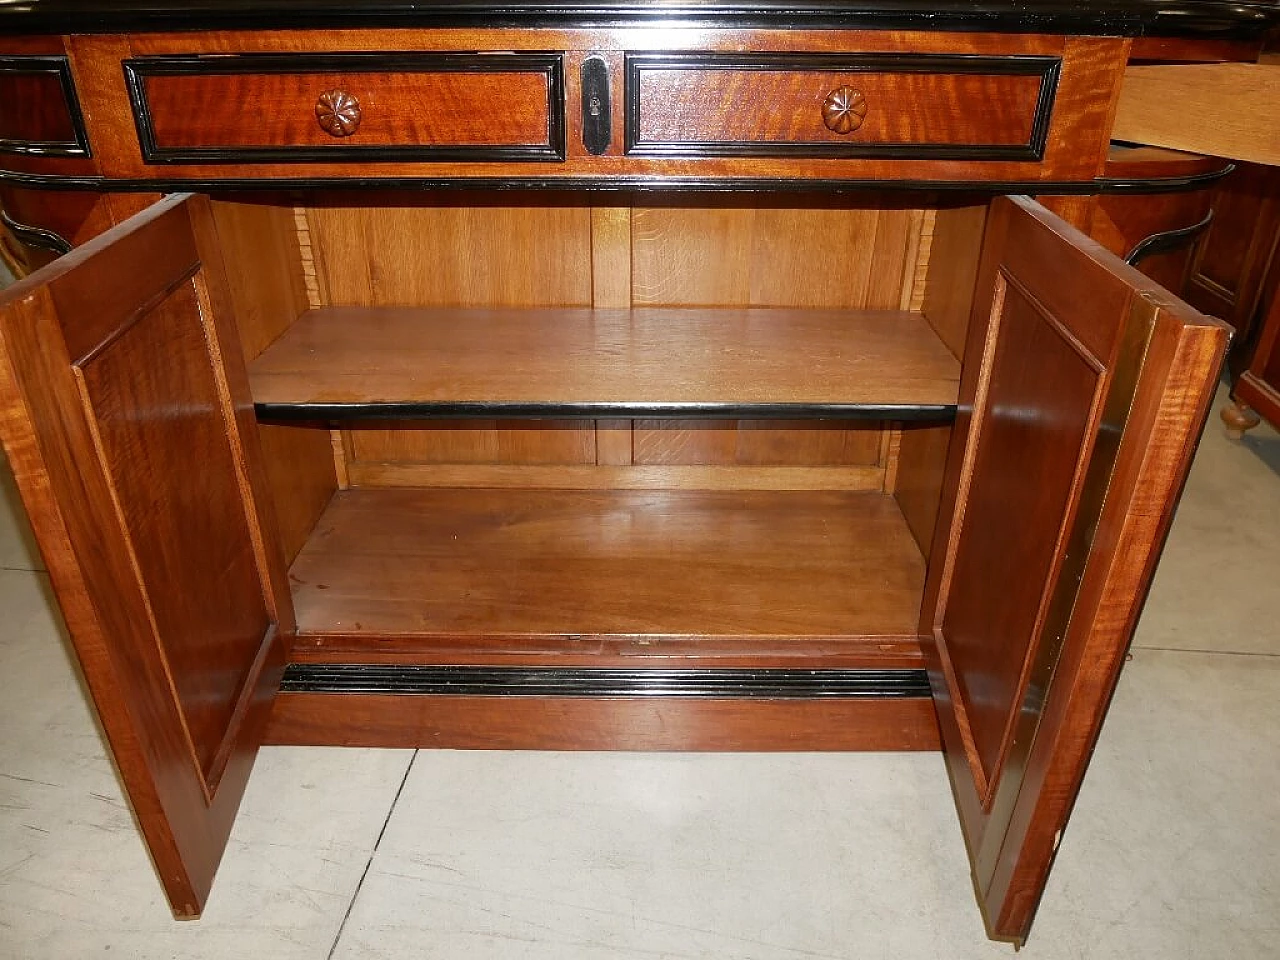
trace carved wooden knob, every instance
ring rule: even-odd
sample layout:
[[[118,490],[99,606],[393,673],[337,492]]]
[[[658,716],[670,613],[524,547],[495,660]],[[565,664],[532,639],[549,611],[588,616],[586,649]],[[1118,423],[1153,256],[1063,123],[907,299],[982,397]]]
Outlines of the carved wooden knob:
[[[864,95],[859,91],[847,86],[842,86],[830,92],[824,100],[822,112],[825,127],[838,134],[848,134],[861,126],[868,110]]]
[[[334,89],[320,94],[315,107],[315,114],[320,127],[334,137],[346,137],[356,133],[361,122],[361,108],[358,100],[347,92],[339,89]]]

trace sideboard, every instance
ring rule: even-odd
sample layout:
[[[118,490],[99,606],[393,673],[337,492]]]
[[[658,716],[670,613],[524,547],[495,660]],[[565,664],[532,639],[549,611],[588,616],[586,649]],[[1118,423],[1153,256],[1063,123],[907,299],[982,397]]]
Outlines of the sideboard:
[[[1081,231],[1125,235],[1107,198],[1192,192],[1223,171],[1201,159],[1152,178],[1109,158],[1111,126],[1129,61],[1249,61],[1277,8],[1256,3],[851,0],[790,3],[320,2],[38,0],[0,10],[0,182],[89,236],[0,297],[0,431],[98,713],[175,916],[200,915],[258,747],[265,743],[545,749],[944,750],[984,919],[993,938],[1025,939],[1126,653],[1216,382],[1229,335]],[[57,228],[12,220],[21,234],[56,249],[73,246]]]

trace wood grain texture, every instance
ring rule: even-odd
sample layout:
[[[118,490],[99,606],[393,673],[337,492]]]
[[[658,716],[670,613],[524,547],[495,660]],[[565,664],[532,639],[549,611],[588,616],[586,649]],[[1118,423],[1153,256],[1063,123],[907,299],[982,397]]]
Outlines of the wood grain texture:
[[[632,302],[638,306],[735,306],[899,309],[904,275],[909,268],[908,254],[920,234],[916,211],[887,204],[882,210],[866,202],[792,195],[775,198],[699,198],[692,203],[687,200],[648,201],[633,211],[632,268]]]
[[[964,358],[971,309],[988,209],[986,204],[940,209],[934,219],[930,243],[930,255],[924,278],[921,311],[939,337],[956,358]]]
[[[930,549],[942,491],[948,449],[952,432],[951,425],[906,424],[901,429],[898,458],[893,492],[906,521],[922,552],[927,554]]]
[[[950,451],[925,594],[924,650],[930,669],[952,781],[990,934],[1017,941],[1025,939],[1056,845],[1085,768],[1150,575],[1212,386],[1213,367],[1225,343],[1221,328],[1190,310],[1084,237],[1028,201],[997,200],[987,232],[955,429],[967,440]],[[1038,576],[966,578],[957,572],[964,564],[994,572],[1014,556],[1023,567],[1050,545],[1053,555]],[[1105,581],[1123,594],[1121,621],[1097,615],[1090,592]],[[1072,596],[1075,580],[1056,582],[1079,564],[1081,581],[1068,631],[1048,637],[1050,623]],[[952,645],[956,618],[990,623],[984,652],[975,626],[967,655]],[[1021,534],[1004,529],[1011,512],[1045,541],[1034,548],[1011,546]],[[1194,355],[1177,374],[1170,373],[1168,347],[1182,341]],[[1019,340],[1047,326],[1057,327],[1061,348]],[[1037,471],[1028,461],[1051,454],[1078,463]],[[1133,384],[1137,399],[1128,415],[1123,392],[1110,389],[1118,376]],[[1075,402],[1044,384],[1075,377]],[[1144,363],[1140,336],[1148,319],[1157,331]],[[1154,455],[1165,464],[1138,481],[1137,464]],[[1167,411],[1157,440],[1149,415],[1156,407]],[[1020,606],[1024,627],[1000,629]],[[1081,700],[1070,691],[1083,681],[1093,692]],[[1123,527],[1135,537],[1121,549],[1116,534]],[[1059,771],[1056,784],[1039,777],[1045,768]],[[1109,445],[1112,452],[1099,461],[1090,449]],[[1074,297],[1062,285],[1067,274],[1074,278]],[[1060,490],[1065,474],[1075,475],[1067,492]],[[1149,495],[1157,514],[1139,505]],[[1109,429],[1095,426],[1105,410]],[[1079,546],[1079,530],[1093,545]],[[990,498],[1009,494],[997,507]],[[1040,479],[1027,486],[1028,471]]]
[[[891,498],[876,494],[839,493],[468,490],[364,490],[339,492],[291,570],[301,636],[383,636],[575,636],[908,637],[916,630],[924,562]]]
[[[393,73],[369,72],[316,73],[300,71],[293,73],[225,75],[149,76],[145,81],[146,99],[158,147],[278,147],[347,148],[354,146],[548,144],[549,110],[547,78],[540,73],[416,72]],[[358,130],[337,139],[318,122],[316,108],[319,95],[339,88],[359,100],[361,117]]]
[[[1249,367],[1235,383],[1232,394],[1237,406],[1224,409],[1222,418],[1230,427],[1239,425],[1241,432],[1257,424],[1249,424],[1247,416],[1237,417],[1234,423],[1228,419],[1228,411],[1244,406],[1246,413],[1254,411],[1274,426],[1280,425],[1280,296],[1273,292],[1270,298],[1269,310],[1262,324],[1254,354]]]
[[[928,699],[773,701],[610,699],[541,700],[480,697],[419,697],[285,693],[279,696],[267,732],[268,743],[292,745],[330,745],[446,749],[630,750],[659,751],[845,751],[866,750],[925,751],[938,749],[937,723]]]
[[[253,359],[282,334],[309,306],[294,212],[291,208],[255,198],[211,202],[219,256],[225,266],[239,350],[245,359]],[[327,433],[322,438],[316,430],[261,424],[256,429],[279,534],[280,550],[287,565],[295,557],[337,486],[333,456]]]
[[[1271,165],[1280,164],[1280,64],[1215,63],[1211,64],[1144,65],[1127,67],[1112,133],[1116,139]]]
[[[217,366],[223,346],[226,296],[220,270],[202,267],[195,250],[207,241],[207,227],[191,221],[191,201],[175,199],[112,231],[7,291],[0,301],[0,433],[131,803],[176,915],[200,914],[246,781],[285,658],[269,611],[289,601],[273,594],[273,575],[260,548],[268,536],[246,483],[254,476],[252,442],[239,434],[247,401],[242,381]],[[127,277],[117,270],[122,248],[136,254]],[[174,282],[175,251],[188,260]],[[126,313],[122,288],[138,298]],[[186,472],[194,456],[203,469]]]
[[[852,423],[835,420],[740,420],[732,421],[694,420],[639,420],[635,422],[633,463],[646,465],[681,464],[776,466],[803,464],[814,466],[884,466],[881,459],[882,423]]]
[[[1035,76],[998,76],[975,74],[814,71],[644,68],[640,74],[637,144],[724,143],[829,143],[857,145],[1027,145],[1031,142],[1042,79]],[[861,95],[864,113],[856,127],[838,130],[828,128],[824,106],[830,95],[845,87]]]
[[[452,198],[427,195],[410,198],[384,197],[371,206],[368,196],[335,198],[327,205],[309,207],[308,217],[323,306],[589,306],[592,302],[591,245],[591,209],[571,196],[550,204],[544,199],[517,194],[491,194],[473,203],[457,204]]]
[[[347,464],[349,471],[364,463],[436,464],[592,464],[596,462],[595,434],[590,421],[570,420],[468,420],[419,422],[391,422],[363,425],[349,433],[352,456]]]
[[[0,140],[38,148],[42,144],[75,148],[78,133],[71,109],[58,74],[49,71],[47,63],[41,61],[38,66],[33,65],[30,71],[23,71],[15,64],[0,72],[0,102],[5,108],[0,114]]]
[[[498,402],[737,403],[944,404],[954,402],[959,366],[918,315],[897,311],[743,310],[442,310],[333,308],[309,312],[250,366],[254,396],[258,403],[376,402]]]
[[[581,490],[787,490],[882,491],[885,487],[885,467],[880,464],[860,466],[701,464],[550,465],[540,464],[430,464],[395,462],[353,462],[349,472],[350,486],[389,487],[476,487]]]
[[[721,51],[938,53],[1000,56],[1026,54],[1064,58],[1044,160],[751,159],[737,158],[652,159],[587,153],[573,119],[569,122],[568,157],[563,163],[491,162],[379,163],[378,174],[390,177],[520,177],[536,165],[538,174],[554,177],[611,177],[622,175],[704,176],[943,180],[1087,180],[1097,175],[1104,160],[1113,101],[1129,44],[1120,38],[1070,38],[1016,34],[949,33],[921,31],[769,30],[719,30],[692,27],[663,30],[659,49]],[[255,53],[297,54],[317,51],[566,51],[570,66],[588,52],[602,53],[615,62],[623,51],[653,51],[656,37],[644,28],[575,30],[503,29],[416,30],[236,31],[135,35],[128,39],[132,55]],[[106,175],[114,177],[154,177],[158,168],[143,162],[128,101],[123,94],[120,61],[129,54],[113,51],[107,37],[76,38],[77,55],[105,58],[93,71],[96,80],[82,89],[86,112],[94,116],[90,131]],[[163,175],[172,178],[277,177],[299,176],[334,177],[367,172],[367,166],[349,162],[267,163],[165,163]],[[572,68],[566,70],[566,103],[580,103],[579,79]],[[613,128],[622,129],[620,113]]]
[[[1143,294],[1160,312],[1138,395],[1135,401],[1077,604],[1035,743],[1026,761],[1018,798],[1009,801],[1009,824],[998,853],[989,855],[995,866],[985,891],[988,904],[1002,906],[987,917],[996,933],[1024,935],[1036,907],[1091,756],[1172,519],[1213,395],[1226,344],[1225,330],[1190,311],[1159,288],[1147,287]]]

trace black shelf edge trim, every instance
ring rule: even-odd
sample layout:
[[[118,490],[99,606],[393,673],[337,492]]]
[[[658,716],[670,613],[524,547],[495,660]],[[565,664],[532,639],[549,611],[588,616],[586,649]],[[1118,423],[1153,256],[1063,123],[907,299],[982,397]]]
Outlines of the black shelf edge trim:
[[[1102,36],[1154,36],[1255,39],[1280,20],[1280,9],[1264,0],[1097,0],[899,0],[781,0],[643,3],[632,0],[554,0],[440,0],[426,5],[417,0],[307,0],[193,0],[169,4],[138,0],[37,0],[0,6],[0,34],[135,32],[264,29],[515,27],[601,28],[655,25],[710,28],[859,29],[1051,33]]]
[[[115,179],[97,176],[73,176],[0,170],[0,183],[54,190],[86,190],[98,192],[197,192],[216,193],[287,192],[319,189],[487,192],[526,191],[677,193],[771,192],[778,193],[873,193],[922,191],[990,195],[1075,196],[1105,194],[1163,194],[1195,190],[1225,177],[1234,168],[1233,164],[1207,173],[1176,177],[1141,179],[1100,178],[1086,181],[1059,182],[1028,180],[943,180],[803,179],[739,177],[602,176],[434,178],[430,177],[230,178],[175,179],[171,178]]]
[[[925,421],[952,420],[957,412],[957,404],[916,405],[900,404],[803,404],[629,403],[583,402],[496,403],[480,402],[376,402],[367,403],[255,403],[255,412],[259,420],[272,421],[404,420],[409,419],[474,419],[683,418],[693,417],[713,419],[835,419]]]
[[[928,698],[931,692],[926,671],[909,669],[883,670],[712,669],[623,669],[534,667],[424,666],[346,663],[342,664],[288,664],[279,689],[283,693],[524,697],[770,699],[871,698]]]

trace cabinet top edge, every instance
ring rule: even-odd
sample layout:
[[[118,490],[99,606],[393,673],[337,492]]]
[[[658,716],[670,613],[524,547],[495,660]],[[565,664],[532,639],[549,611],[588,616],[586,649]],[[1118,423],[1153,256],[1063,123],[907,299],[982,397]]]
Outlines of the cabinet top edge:
[[[509,27],[588,28],[663,26],[764,29],[804,28],[967,31],[1143,37],[1255,38],[1280,22],[1280,4],[1267,0],[913,0],[599,0],[304,0],[0,0],[0,35],[272,29]]]

